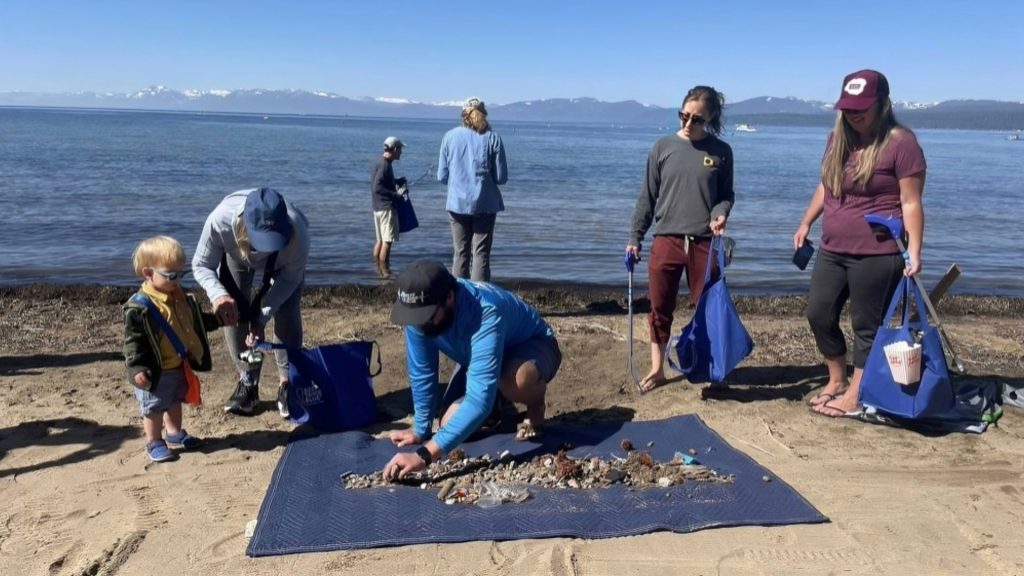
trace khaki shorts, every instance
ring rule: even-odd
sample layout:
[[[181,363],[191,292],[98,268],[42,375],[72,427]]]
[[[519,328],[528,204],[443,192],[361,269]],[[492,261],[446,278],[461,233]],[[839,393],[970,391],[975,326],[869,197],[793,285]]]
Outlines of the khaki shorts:
[[[398,224],[398,220],[394,208],[382,211],[374,211],[374,222],[375,226],[376,240],[391,243],[397,241],[399,237]]]

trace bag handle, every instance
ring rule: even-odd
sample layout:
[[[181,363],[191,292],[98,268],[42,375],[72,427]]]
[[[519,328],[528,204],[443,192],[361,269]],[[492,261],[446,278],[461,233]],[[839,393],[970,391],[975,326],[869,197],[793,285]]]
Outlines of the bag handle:
[[[382,362],[381,349],[379,343],[375,340],[369,342],[371,347],[368,369],[368,374],[371,378],[379,375],[382,371]],[[284,350],[292,350],[284,344],[275,342],[260,341],[254,346],[258,349],[265,351],[269,351],[281,349]],[[377,366],[376,371],[372,371],[372,360],[374,347],[376,347],[377,355]],[[359,339],[348,343],[361,342]]]
[[[374,372],[369,372],[369,376],[372,378],[378,375],[382,372],[382,368],[381,349],[379,343],[375,340],[370,341],[371,346],[370,361],[371,359],[370,365],[372,365],[373,348],[376,347],[377,353],[377,370]],[[369,371],[369,365],[368,368]]]
[[[722,236],[714,235],[712,238],[708,253],[708,257],[706,266],[704,282],[705,287],[710,283],[712,268],[712,260],[716,253],[719,266],[719,276],[724,278],[725,272],[725,257],[724,240]]]
[[[888,323],[895,313],[897,305],[901,302],[903,303],[902,312],[902,319],[901,326],[923,326],[928,324],[928,314],[923,302],[923,298],[918,287],[915,283],[908,281],[908,277],[902,276],[897,286],[890,303],[886,314],[884,318],[884,322]],[[919,322],[910,322],[909,317],[909,312],[912,306],[917,306]],[[915,300],[914,304],[910,303],[911,296]]]
[[[188,361],[188,355],[187,350],[170,325],[163,317],[156,305],[147,297],[137,293],[133,295],[132,300],[146,306],[150,313],[150,315],[156,322],[160,328],[165,334],[180,358],[184,361]]]

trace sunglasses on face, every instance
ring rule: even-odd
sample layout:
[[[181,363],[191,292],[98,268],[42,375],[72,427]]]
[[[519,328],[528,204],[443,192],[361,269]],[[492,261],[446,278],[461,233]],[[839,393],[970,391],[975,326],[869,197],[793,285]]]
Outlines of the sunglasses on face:
[[[707,121],[703,118],[699,116],[691,114],[686,112],[681,111],[677,114],[684,125],[691,123],[695,126],[700,126],[704,125]]]
[[[156,269],[153,271],[166,279],[170,281],[174,281],[182,278],[186,274],[186,270],[172,271],[167,271]]]

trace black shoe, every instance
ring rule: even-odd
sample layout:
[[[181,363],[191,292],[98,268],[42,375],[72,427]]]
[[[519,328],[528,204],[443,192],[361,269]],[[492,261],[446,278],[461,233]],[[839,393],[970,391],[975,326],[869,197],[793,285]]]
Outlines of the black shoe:
[[[281,385],[278,390],[277,397],[277,404],[278,412],[282,419],[289,419],[290,415],[288,407],[288,396],[287,385]]]
[[[258,395],[258,387],[255,385],[246,385],[243,381],[239,381],[234,392],[224,407],[225,412],[229,412],[241,415],[252,415],[259,400]]]

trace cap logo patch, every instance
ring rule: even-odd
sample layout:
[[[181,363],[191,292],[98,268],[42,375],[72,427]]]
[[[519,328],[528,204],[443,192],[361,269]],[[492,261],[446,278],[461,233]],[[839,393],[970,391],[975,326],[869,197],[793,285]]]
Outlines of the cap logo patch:
[[[427,296],[425,292],[411,292],[399,291],[399,299],[403,304],[414,305],[422,304],[426,302]]]
[[[854,78],[849,80],[844,88],[844,92],[854,96],[860,95],[864,90],[867,84],[866,80],[862,78]]]

